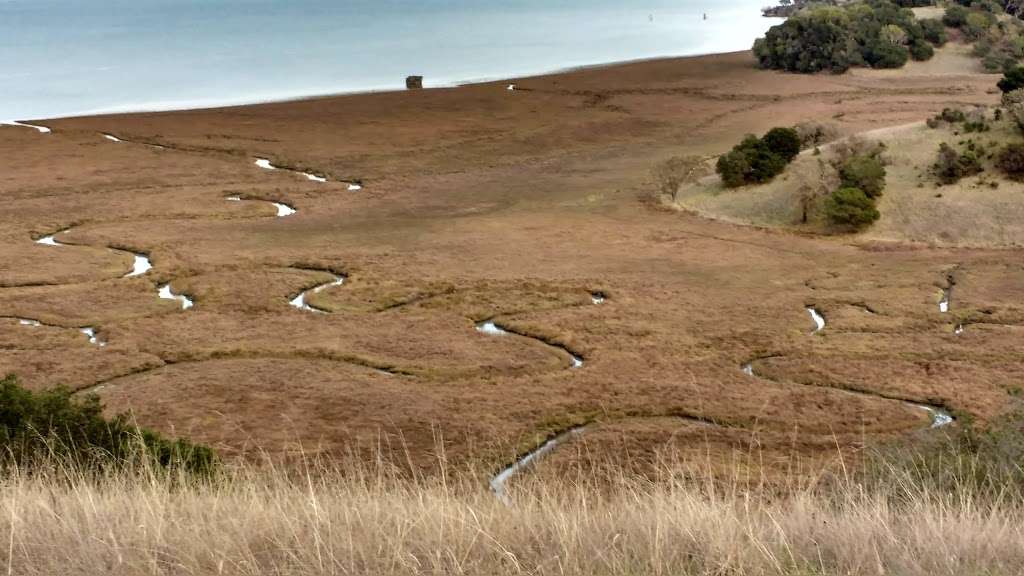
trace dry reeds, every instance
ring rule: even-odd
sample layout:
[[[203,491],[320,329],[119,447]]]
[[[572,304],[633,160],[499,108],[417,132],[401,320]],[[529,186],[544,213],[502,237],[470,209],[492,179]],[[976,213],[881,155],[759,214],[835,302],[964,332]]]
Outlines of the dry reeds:
[[[412,477],[355,461],[290,467],[243,465],[227,468],[219,478],[191,481],[123,466],[100,476],[57,465],[31,472],[12,469],[0,486],[0,571],[20,575],[239,574],[243,575],[396,574],[678,575],[939,574],[1020,574],[1024,563],[1024,506],[1009,493],[974,492],[972,483],[931,485],[918,481],[916,467],[891,461],[869,480],[844,478],[771,495],[732,487],[728,482],[681,480],[669,470],[658,483],[614,473],[571,481],[527,474],[515,480],[511,505],[505,505],[487,491],[487,476],[459,473]]]

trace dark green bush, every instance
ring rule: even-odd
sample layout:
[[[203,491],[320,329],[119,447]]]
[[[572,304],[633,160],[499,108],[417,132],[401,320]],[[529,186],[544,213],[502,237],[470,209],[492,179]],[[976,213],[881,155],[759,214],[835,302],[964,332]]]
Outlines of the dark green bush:
[[[0,465],[16,465],[20,467],[30,467],[37,462],[49,460],[74,464],[85,469],[99,469],[136,463],[152,464],[160,468],[173,469],[204,475],[212,473],[216,466],[216,459],[211,449],[181,440],[171,441],[154,432],[132,426],[124,415],[108,419],[103,416],[103,408],[97,396],[91,395],[77,402],[66,389],[56,389],[43,392],[32,392],[20,386],[13,375],[0,379]]]
[[[777,127],[770,130],[763,138],[770,151],[784,159],[787,163],[791,162],[795,157],[799,155],[802,145],[802,140],[800,135],[795,128],[787,128]]]
[[[873,39],[866,46],[862,53],[865,62],[873,68],[879,69],[894,68],[899,68],[906,64],[909,58],[909,52],[907,48],[901,45],[897,45],[882,39]]]
[[[857,229],[862,228],[880,219],[880,214],[875,205],[874,201],[861,190],[854,188],[842,188],[832,193],[830,197],[826,200],[825,211],[830,222],[835,225]]]
[[[916,40],[910,46],[910,56],[917,61],[923,61],[930,60],[934,55],[934,49],[932,45],[924,41]]]
[[[944,108],[942,112],[935,118],[950,123],[955,123],[964,122],[966,119],[966,115],[961,109]]]
[[[920,21],[923,35],[926,40],[935,46],[942,47],[948,40],[945,24],[939,19],[925,19]]]
[[[842,188],[855,188],[860,190],[870,198],[880,197],[885,187],[886,170],[881,161],[875,156],[854,156],[847,161],[838,168]]]
[[[901,67],[913,53],[916,59],[930,58],[932,43],[941,44],[946,42],[945,27],[939,22],[923,23],[917,20],[910,10],[888,0],[868,0],[861,2],[842,3],[836,6],[811,6],[798,11],[785,22],[770,29],[763,38],[755,43],[754,52],[762,67],[806,73],[822,71],[843,72],[853,66],[870,66],[878,68]]]
[[[1024,144],[1020,143],[1012,143],[1004,147],[999,153],[995,164],[1009,177],[1015,180],[1024,181]]]
[[[772,27],[763,38],[754,43],[754,52],[762,67],[808,73],[828,70],[837,73],[845,72],[858,58],[856,42],[849,28],[849,20],[844,10],[832,7],[800,11],[782,24]]]
[[[768,182],[783,171],[788,163],[799,153],[801,140],[796,131],[789,128],[775,128],[762,139],[750,134],[728,153],[720,157],[715,168],[726,187],[736,187],[748,184]]]
[[[943,24],[948,27],[955,28],[959,28],[966,24],[969,13],[968,9],[962,6],[956,5],[948,7],[942,19]]]
[[[1018,89],[1024,88],[1024,66],[1017,66],[1006,71],[1002,79],[997,84],[998,87],[1004,94]]]
[[[722,179],[723,183],[728,187],[733,188],[741,186],[747,183],[747,174],[751,171],[750,164],[747,160],[747,155],[742,151],[735,149],[719,158],[716,165],[716,170]]]
[[[964,177],[980,173],[983,169],[976,154],[971,151],[960,153],[944,142],[940,147],[936,162],[933,167],[933,171],[942,184],[954,184]]]

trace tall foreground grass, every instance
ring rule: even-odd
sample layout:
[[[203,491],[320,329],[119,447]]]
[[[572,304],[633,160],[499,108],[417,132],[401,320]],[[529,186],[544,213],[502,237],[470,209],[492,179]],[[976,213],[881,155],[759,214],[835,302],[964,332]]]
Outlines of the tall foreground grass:
[[[654,483],[614,474],[577,481],[524,477],[515,482],[512,505],[505,506],[486,490],[486,479],[460,474],[457,481],[443,475],[409,479],[364,466],[307,469],[303,472],[244,466],[228,469],[218,481],[197,481],[142,469],[121,468],[98,475],[63,466],[10,470],[0,485],[0,571],[10,575],[273,574],[277,575],[366,574],[723,575],[899,574],[904,575],[1024,574],[1024,506],[1014,490],[989,490],[999,484],[977,483],[970,462],[940,483],[922,483],[912,458],[883,470],[886,480],[845,478],[825,486],[799,488],[781,497],[729,487],[728,483],[673,481]]]

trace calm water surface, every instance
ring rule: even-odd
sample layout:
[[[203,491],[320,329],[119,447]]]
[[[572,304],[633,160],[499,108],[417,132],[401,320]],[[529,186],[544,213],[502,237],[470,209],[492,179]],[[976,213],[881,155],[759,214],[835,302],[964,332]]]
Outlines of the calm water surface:
[[[407,74],[424,74],[427,87],[545,72],[575,66],[668,55],[690,55],[747,49],[775,21],[759,17],[766,0],[630,0],[0,0],[0,120],[40,118],[98,112],[166,109],[264,101],[330,93],[402,88]]]

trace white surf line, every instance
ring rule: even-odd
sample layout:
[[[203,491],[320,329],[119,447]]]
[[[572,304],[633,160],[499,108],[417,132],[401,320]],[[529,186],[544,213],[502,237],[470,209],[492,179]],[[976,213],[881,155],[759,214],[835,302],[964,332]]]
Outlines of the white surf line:
[[[49,128],[44,126],[37,125],[33,125],[16,121],[0,121],[0,125],[16,126],[20,127],[24,127],[34,129],[41,133],[50,133],[53,131]]]
[[[815,323],[816,327],[812,332],[812,334],[818,333],[822,331],[826,326],[826,321],[822,314],[814,307],[808,307],[806,308]]]
[[[492,478],[490,482],[490,487],[492,491],[503,504],[510,505],[512,500],[508,497],[507,486],[509,480],[545,456],[566,441],[583,433],[586,428],[579,425],[564,432],[547,441],[512,464],[505,468]]]
[[[571,357],[571,366],[574,370],[584,367],[584,359],[563,345],[550,343],[538,338],[529,335],[507,330],[497,324],[493,321],[485,321],[476,325],[476,330],[482,333],[493,336],[498,336],[513,335],[537,341],[549,347],[563,351]]]
[[[158,288],[158,295],[160,299],[174,300],[180,302],[183,310],[186,310],[194,306],[194,301],[184,294],[175,294],[172,292],[170,284],[166,284]]]
[[[320,309],[309,305],[306,301],[307,295],[319,293],[328,288],[341,285],[346,281],[346,276],[334,274],[334,280],[316,286],[312,288],[299,293],[296,297],[289,301],[289,304],[297,309],[318,314],[327,314],[326,310]]]

